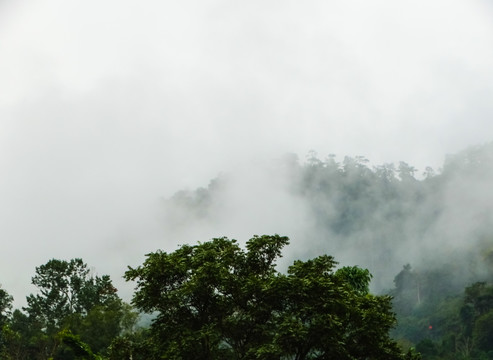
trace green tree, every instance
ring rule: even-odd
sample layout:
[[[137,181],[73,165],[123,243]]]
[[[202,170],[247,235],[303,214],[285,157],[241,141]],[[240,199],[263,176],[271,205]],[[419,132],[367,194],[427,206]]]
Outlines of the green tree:
[[[32,278],[32,282],[39,290],[39,294],[27,296],[28,307],[24,308],[30,316],[39,318],[47,327],[48,332],[56,332],[61,322],[70,315],[75,314],[86,315],[96,305],[106,305],[114,301],[118,300],[117,289],[113,287],[112,283],[108,275],[98,276],[92,276],[86,264],[80,259],[73,259],[69,261],[53,259],[36,268],[36,275]]]
[[[9,295],[7,291],[1,288],[0,289],[0,325],[2,325],[6,323],[9,318],[11,314],[12,305],[13,297]]]
[[[403,268],[394,278],[395,289],[390,293],[393,297],[393,303],[396,310],[399,314],[406,315],[411,314],[413,310],[421,301],[421,286],[419,276],[412,269],[410,264],[406,264]]]
[[[0,355],[5,352],[5,349],[7,345],[7,341],[10,337],[10,332],[8,326],[8,322],[11,316],[12,303],[13,299],[11,295],[9,295],[7,291],[1,288],[0,289]]]
[[[101,360],[101,357],[95,355],[89,346],[81,340],[79,336],[75,335],[69,330],[64,329],[56,335],[60,338],[62,343],[66,345],[74,354],[75,358],[79,359],[92,360]]]
[[[362,295],[369,294],[369,286],[372,276],[368,269],[363,269],[357,266],[347,266],[341,268],[336,271],[336,275],[342,277],[344,281],[348,283],[354,290]]]
[[[366,270],[355,268],[343,268],[338,274],[334,272],[335,260],[328,255],[305,261],[296,261],[288,270],[288,274],[281,274],[275,268],[282,249],[289,242],[288,237],[274,236],[256,236],[248,241],[244,251],[235,240],[220,238],[193,246],[185,244],[173,253],[159,251],[148,255],[143,265],[125,272],[126,281],[132,280],[137,282],[133,303],[142,310],[157,314],[151,328],[155,350],[154,358],[183,359],[330,359],[404,359],[398,347],[387,335],[395,321],[389,297],[371,295],[366,291],[371,276]]]
[[[282,355],[290,358],[301,359],[335,358],[340,359],[399,359],[401,355],[399,347],[389,338],[388,333],[395,323],[395,318],[391,310],[391,302],[389,297],[370,295],[367,290],[371,275],[365,270],[354,267],[341,268],[337,273],[332,272],[336,263],[332,257],[325,255],[306,261],[296,261],[288,270],[285,284],[280,293],[285,302],[278,323],[273,330],[275,343],[280,345]]]
[[[136,316],[131,315],[132,311],[120,299],[108,275],[98,276],[92,275],[87,265],[80,259],[73,259],[69,261],[53,259],[38,267],[32,282],[39,290],[38,294],[27,296],[27,305],[24,309],[28,315],[23,319],[23,313],[17,314],[17,322],[12,324],[14,330],[18,327],[18,332],[24,340],[24,347],[32,353],[42,354],[39,358],[73,359],[75,355],[73,349],[68,346],[63,345],[62,338],[58,334],[64,330],[69,331],[86,343],[94,353],[104,353],[116,337],[120,336],[124,328],[128,328],[131,317],[135,324]]]
[[[478,318],[476,322],[474,327],[473,336],[474,342],[480,350],[485,351],[493,351],[493,311],[491,311]]]
[[[23,360],[26,359],[46,359],[47,355],[39,349],[46,349],[47,336],[42,333],[42,324],[29,317],[17,308],[13,313],[8,326],[4,327],[4,332],[7,336],[5,352],[2,358],[9,359]]]
[[[158,252],[150,254],[142,267],[131,269],[125,273],[126,280],[137,280],[138,289],[132,302],[146,312],[159,312],[153,324],[153,333],[168,358],[179,356],[183,358],[216,359],[223,357],[225,353],[235,352],[242,358],[249,350],[249,346],[257,341],[259,329],[254,325],[257,321],[261,324],[266,311],[262,307],[262,297],[267,296],[264,291],[275,272],[275,260],[279,257],[282,246],[287,243],[288,238],[278,236],[253,238],[247,245],[247,254],[240,248],[235,240],[220,238],[194,246],[185,245],[173,253]]]
[[[108,356],[109,360],[147,360],[152,359],[155,352],[155,345],[152,341],[149,329],[137,329],[137,330],[114,339],[110,347]]]

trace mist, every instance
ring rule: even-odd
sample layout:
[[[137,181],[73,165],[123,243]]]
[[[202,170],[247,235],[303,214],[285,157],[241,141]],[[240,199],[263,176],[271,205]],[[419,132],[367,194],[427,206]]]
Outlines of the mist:
[[[52,1],[0,3],[0,227],[3,249],[0,255],[0,283],[21,306],[33,288],[28,285],[36,267],[53,258],[67,259],[81,257],[100,274],[110,274],[128,299],[132,288],[120,279],[127,265],[137,266],[147,253],[159,248],[172,251],[178,245],[226,235],[244,242],[254,234],[277,233],[293,238],[285,254],[286,262],[320,252],[332,253],[341,263],[365,264],[358,246],[344,247],[338,235],[316,225],[311,202],[292,192],[293,175],[276,161],[288,153],[296,154],[301,165],[310,150],[315,149],[322,160],[329,155],[369,158],[372,166],[403,161],[423,172],[428,165],[439,171],[447,154],[455,154],[472,145],[487,143],[493,139],[490,123],[493,113],[493,48],[492,7],[485,1],[452,2],[434,1],[421,5],[408,0],[400,3],[352,1],[324,3],[318,1],[233,4],[223,1],[148,2],[138,5],[128,1]],[[449,181],[442,193],[443,217],[416,241],[426,247],[441,246],[445,242],[433,242],[435,234],[460,233],[452,245],[459,248],[474,230],[479,214],[491,204],[487,177],[477,181],[466,177]],[[177,192],[206,188],[211,180],[224,177],[227,181],[202,218],[163,205]],[[388,276],[404,262],[415,262],[424,248],[403,246],[397,251]],[[465,203],[470,211],[462,217],[454,212]],[[366,247],[364,230],[355,235]],[[171,210],[175,223],[181,218],[179,226],[167,220]],[[456,228],[449,228],[448,212],[454,221]],[[329,216],[334,210],[328,201],[326,211]]]
[[[382,293],[392,288],[394,278],[404,265],[410,264],[420,272],[441,271],[445,268],[454,278],[454,288],[462,290],[468,283],[485,279],[490,270],[489,255],[493,247],[491,227],[493,223],[492,195],[489,186],[493,178],[493,145],[490,143],[469,148],[448,157],[441,171],[435,173],[429,167],[426,174],[418,178],[414,167],[406,163],[373,165],[364,157],[338,159],[334,156],[321,159],[311,152],[306,160],[299,160],[293,153],[273,162],[232,175],[222,175],[212,181],[207,188],[178,192],[163,204],[163,224],[166,232],[171,233],[174,239],[197,239],[206,234],[215,237],[219,234],[244,240],[249,239],[251,228],[261,234],[280,233],[291,237],[291,244],[286,250],[281,265],[284,269],[296,259],[307,259],[323,254],[333,255],[342,267],[356,265],[369,269],[374,276],[372,290]]]

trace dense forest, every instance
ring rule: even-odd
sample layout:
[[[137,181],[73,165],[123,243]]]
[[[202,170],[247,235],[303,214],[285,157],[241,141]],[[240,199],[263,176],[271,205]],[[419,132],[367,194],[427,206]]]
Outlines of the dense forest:
[[[332,155],[323,160],[310,152],[305,162],[300,162],[294,154],[268,164],[261,174],[224,174],[211,181],[208,187],[190,191],[180,191],[164,203],[165,212],[163,218],[167,228],[188,230],[201,227],[207,230],[205,225],[218,223],[225,228],[237,219],[229,213],[246,210],[251,197],[266,197],[267,201],[254,202],[247,217],[263,217],[276,221],[269,213],[278,213],[279,223],[296,221],[296,216],[303,215],[304,227],[302,233],[305,251],[304,256],[311,257],[322,251],[335,256],[342,262],[347,260],[369,269],[374,274],[373,289],[380,291],[392,288],[394,276],[409,262],[417,270],[427,269],[431,270],[453,265],[454,283],[460,288],[474,280],[486,276],[489,268],[485,260],[492,249],[493,193],[490,188],[493,177],[493,143],[468,149],[458,154],[448,156],[441,170],[428,168],[421,172],[405,162],[373,166],[363,157],[346,157],[340,162]],[[289,210],[280,206],[303,208],[304,213],[299,212],[290,217]],[[280,200],[269,195],[277,191],[290,200]],[[236,202],[229,200],[242,191],[246,194]],[[269,191],[261,191],[260,186],[268,187]]]
[[[302,252],[297,252],[306,258],[325,253],[333,255],[346,265],[355,264],[370,270],[373,275],[372,289],[375,293],[391,295],[399,324],[391,333],[404,349],[416,347],[426,359],[493,359],[493,313],[493,193],[491,189],[493,178],[493,143],[468,148],[457,154],[447,156],[443,168],[436,170],[429,168],[420,171],[404,162],[374,166],[364,157],[346,157],[340,161],[333,154],[322,160],[312,151],[303,163],[293,154],[268,165],[266,172],[272,187],[278,187],[291,199],[288,203],[305,208],[305,223],[310,223],[303,229]],[[225,210],[230,211],[234,207],[226,204],[228,195],[237,191],[238,185],[234,174],[223,174],[211,182],[207,188],[179,192],[165,202],[165,221],[172,228],[193,224],[197,226],[217,222],[224,224]],[[250,216],[265,216],[266,212],[257,205]],[[243,190],[248,192],[248,184]],[[258,186],[251,181],[252,187]]]
[[[294,261],[290,252],[285,267],[280,266],[281,251],[289,241],[283,236],[255,236],[243,245],[227,238],[203,239],[198,245],[183,245],[173,252],[158,251],[147,254],[145,264],[121,270],[125,278],[136,285],[131,305],[120,298],[109,276],[95,276],[81,259],[63,260],[52,259],[35,269],[32,281],[39,291],[26,297],[27,307],[13,310],[8,289],[0,289],[1,357],[7,359],[150,359],[157,358],[182,359],[391,359],[418,358],[416,351],[425,359],[493,359],[493,194],[491,187],[493,176],[493,143],[467,149],[447,158],[442,169],[420,171],[405,162],[374,166],[364,157],[347,157],[340,161],[332,155],[322,160],[313,152],[302,162],[292,154],[270,163],[263,169],[260,183],[251,177],[244,188],[248,192],[241,199],[253,197],[264,179],[286,199],[266,208],[255,204],[252,216],[260,217],[271,212],[284,213],[277,205],[296,204],[308,220],[301,231],[305,239],[291,238],[291,247],[298,248],[299,259]],[[162,203],[162,223],[175,232],[192,228],[200,230],[210,223],[221,224],[234,207],[227,201],[235,192],[239,176],[224,173],[212,181],[207,188],[180,191]],[[141,314],[148,314],[149,322],[139,320]]]
[[[396,323],[390,296],[371,294],[369,290],[371,275],[368,270],[355,266],[336,269],[334,257],[325,254],[306,261],[296,260],[284,275],[274,268],[289,238],[277,235],[251,237],[244,249],[235,241],[224,237],[193,245],[184,245],[172,253],[159,251],[148,254],[144,265],[126,270],[124,278],[137,284],[132,302],[136,310],[119,298],[109,276],[93,276],[80,258],[67,261],[53,259],[36,269],[32,282],[39,290],[38,294],[27,296],[27,307],[11,312],[12,297],[3,289],[0,293],[0,354],[3,359],[222,359],[348,359],[417,360],[421,357],[410,349],[406,353],[388,333]],[[149,326],[137,326],[137,310],[153,315]]]

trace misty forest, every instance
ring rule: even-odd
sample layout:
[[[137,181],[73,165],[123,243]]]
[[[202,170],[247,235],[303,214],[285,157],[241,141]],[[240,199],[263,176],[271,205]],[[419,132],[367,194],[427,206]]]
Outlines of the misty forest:
[[[120,274],[134,289],[132,299],[124,300],[109,275],[98,275],[81,259],[47,259],[46,263],[33,266],[32,283],[38,290],[26,297],[26,305],[16,309],[8,288],[0,288],[0,359],[371,359],[493,359],[493,205],[491,187],[493,176],[493,144],[484,144],[448,156],[441,169],[418,170],[408,163],[373,165],[364,157],[320,157],[313,151],[302,161],[294,154],[268,162],[258,171],[260,177],[269,179],[269,190],[291,200],[254,207],[253,217],[272,212],[284,213],[283,206],[296,204],[304,226],[295,234],[258,234],[252,227],[249,240],[237,241],[218,233],[211,239],[207,234],[207,224],[220,224],[232,209],[227,200],[243,174],[223,173],[202,188],[179,191],[161,202],[160,220],[164,227],[190,234],[187,242],[170,251],[150,249],[142,264],[129,264]],[[262,197],[267,193],[254,180],[244,182],[242,199]],[[234,222],[227,229],[234,232]]]

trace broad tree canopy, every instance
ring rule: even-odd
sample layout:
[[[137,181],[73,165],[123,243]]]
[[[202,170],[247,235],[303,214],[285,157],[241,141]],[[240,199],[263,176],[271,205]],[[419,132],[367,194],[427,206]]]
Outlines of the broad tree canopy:
[[[290,242],[286,236],[253,236],[242,250],[235,239],[219,238],[195,245],[184,245],[172,253],[160,252],[150,253],[142,266],[131,268],[125,274],[126,280],[136,281],[136,291],[132,302],[143,311],[157,313],[152,329],[155,358],[180,359],[367,359],[395,359],[414,358],[410,353],[406,358],[395,343],[389,338],[388,333],[395,321],[389,296],[373,296],[367,291],[371,276],[367,270],[356,267],[348,267],[335,271],[336,262],[331,256],[325,255],[306,261],[295,261],[285,274],[276,271],[276,261],[281,255],[281,249]]]

